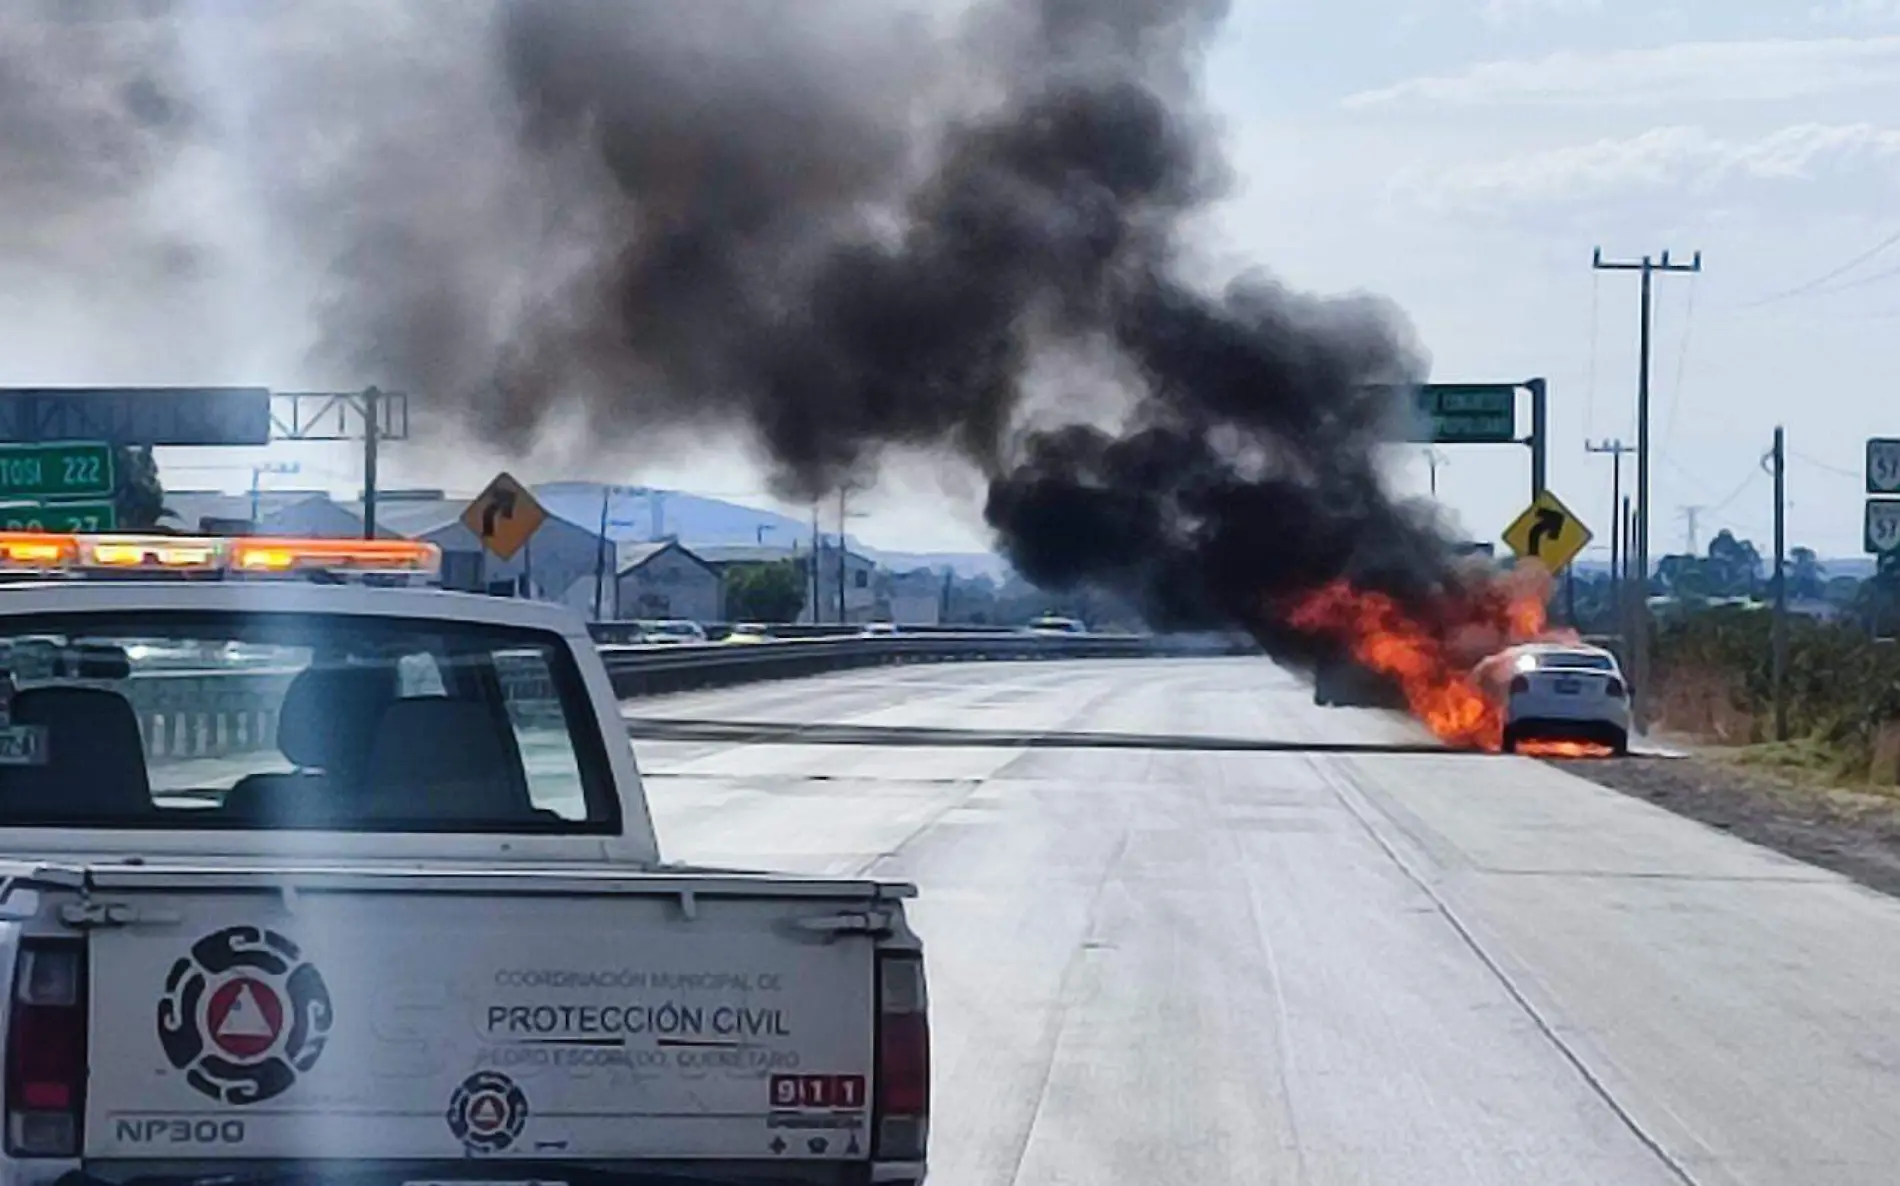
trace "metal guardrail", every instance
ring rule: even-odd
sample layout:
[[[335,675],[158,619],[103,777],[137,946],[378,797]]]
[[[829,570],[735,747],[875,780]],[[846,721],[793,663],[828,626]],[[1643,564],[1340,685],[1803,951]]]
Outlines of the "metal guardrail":
[[[1243,653],[1252,646],[1224,636],[1159,636],[1118,634],[1048,635],[1014,631],[945,631],[926,633],[774,640],[756,643],[602,645],[599,649],[618,696],[631,697],[765,680],[803,677],[835,671],[886,665],[959,661],[1014,661],[1164,657]]]
[[[936,631],[867,637],[857,635],[773,640],[755,643],[600,645],[617,696],[629,697],[802,676],[882,665],[945,662],[1137,658],[1241,653],[1253,650],[1252,644],[1226,636],[1155,636],[1122,634],[1040,635],[1023,631]],[[264,666],[215,669],[148,670],[125,682],[124,692],[139,720],[149,760],[156,765],[178,760],[233,757],[275,750],[280,704],[298,668]],[[540,683],[545,675],[504,672],[504,678],[529,700],[551,695]]]
[[[865,624],[807,623],[773,623],[768,626],[773,641],[827,638],[858,638],[864,636]],[[905,624],[898,629],[902,635],[975,635],[998,636],[1021,634],[1022,630],[1006,627],[988,627],[963,623]],[[591,621],[588,625],[589,633],[597,644],[638,644],[644,628],[640,620]],[[718,642],[730,634],[736,623],[703,621],[697,623],[706,634],[709,641]]]

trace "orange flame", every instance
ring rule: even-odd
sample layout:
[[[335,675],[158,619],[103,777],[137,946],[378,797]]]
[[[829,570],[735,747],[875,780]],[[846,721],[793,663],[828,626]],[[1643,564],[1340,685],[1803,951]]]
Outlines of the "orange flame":
[[[1541,758],[1584,759],[1609,758],[1614,752],[1609,746],[1593,742],[1550,739],[1528,739],[1518,742],[1517,752],[1522,755]]]
[[[1527,566],[1487,576],[1475,588],[1447,595],[1421,615],[1410,614],[1391,597],[1338,580],[1305,596],[1294,605],[1287,619],[1295,629],[1341,641],[1360,664],[1397,681],[1413,714],[1449,745],[1495,751],[1501,747],[1503,690],[1509,675],[1491,662],[1504,648],[1523,642],[1574,639],[1574,632],[1549,628],[1546,609],[1552,578],[1540,566]]]

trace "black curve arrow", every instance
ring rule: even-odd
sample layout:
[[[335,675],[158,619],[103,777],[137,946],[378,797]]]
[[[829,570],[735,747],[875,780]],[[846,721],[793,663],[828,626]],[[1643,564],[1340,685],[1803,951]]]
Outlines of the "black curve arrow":
[[[492,538],[495,533],[498,519],[512,520],[516,504],[516,497],[512,490],[498,490],[490,498],[482,513],[482,527],[481,534],[484,539]]]
[[[1566,521],[1565,515],[1561,512],[1548,508],[1539,508],[1526,538],[1531,555],[1541,557],[1543,541],[1547,539],[1554,542],[1561,537]]]

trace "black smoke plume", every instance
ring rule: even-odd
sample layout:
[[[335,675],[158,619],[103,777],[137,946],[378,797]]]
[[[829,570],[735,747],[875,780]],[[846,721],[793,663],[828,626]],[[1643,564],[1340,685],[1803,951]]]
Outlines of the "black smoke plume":
[[[579,409],[603,452],[663,427],[745,433],[786,495],[808,499],[874,476],[881,454],[899,445],[955,457],[987,480],[986,515],[1002,550],[1029,579],[1054,588],[1089,583],[1129,597],[1160,627],[1245,626],[1282,654],[1304,647],[1274,623],[1283,599],[1341,576],[1412,598],[1456,578],[1442,527],[1387,490],[1377,452],[1400,429],[1400,409],[1374,386],[1421,379],[1425,360],[1397,311],[1372,298],[1318,299],[1248,275],[1214,292],[1187,273],[1182,239],[1227,180],[1214,124],[1198,100],[1199,58],[1225,15],[1225,0],[995,0],[958,12],[892,0],[458,0],[346,11],[364,24],[343,38],[314,39],[293,6],[260,2],[261,18],[201,3],[141,7],[126,44],[164,47],[204,22],[249,22],[225,43],[250,56],[239,120],[260,203],[323,267],[317,356],[330,365],[425,396],[436,411],[503,445],[523,446],[553,418]],[[206,128],[201,143],[233,140],[230,86],[222,106],[140,82],[178,76],[179,59],[155,50],[148,70],[129,73],[117,103],[141,148],[175,129]]]

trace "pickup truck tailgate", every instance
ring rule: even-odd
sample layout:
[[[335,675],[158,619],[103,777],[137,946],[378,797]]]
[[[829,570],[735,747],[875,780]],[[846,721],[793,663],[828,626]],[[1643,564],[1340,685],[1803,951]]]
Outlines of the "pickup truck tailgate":
[[[540,1159],[856,1159],[866,1155],[876,1019],[876,939],[852,923],[873,907],[873,892],[702,895],[672,892],[378,887],[373,879],[353,887],[291,892],[252,884],[182,890],[101,888],[91,907],[116,917],[89,929],[90,1055],[83,1147],[87,1159],[442,1159],[478,1155]]]

